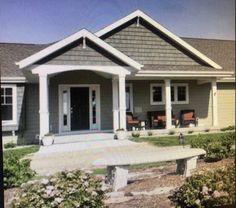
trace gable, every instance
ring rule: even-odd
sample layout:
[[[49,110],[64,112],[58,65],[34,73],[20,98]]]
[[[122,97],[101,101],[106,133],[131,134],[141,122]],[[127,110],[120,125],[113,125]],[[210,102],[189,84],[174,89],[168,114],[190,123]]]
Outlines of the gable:
[[[95,44],[91,41],[87,39],[86,40],[86,46],[87,47],[83,48],[82,38],[80,38],[80,39],[65,47],[57,51],[37,62],[35,64],[61,65],[93,65],[120,66],[126,66],[128,65],[119,60],[114,56],[100,47]]]
[[[201,65],[205,66],[207,65],[198,59],[178,44],[176,44],[172,39],[168,38],[160,31],[159,31],[144,20],[140,18],[138,27],[137,24],[137,18],[135,18],[128,22],[104,35],[101,38],[108,43],[136,61],[144,65],[190,65],[194,66]]]

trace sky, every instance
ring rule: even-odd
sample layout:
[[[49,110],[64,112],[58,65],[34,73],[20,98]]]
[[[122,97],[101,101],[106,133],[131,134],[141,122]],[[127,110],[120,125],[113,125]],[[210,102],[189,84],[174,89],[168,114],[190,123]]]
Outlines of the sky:
[[[177,35],[181,37],[188,37],[203,38],[235,40],[235,0],[0,0],[0,42],[29,43],[50,43],[61,39],[84,28],[94,32],[121,18],[138,9],[143,11],[169,30]]]

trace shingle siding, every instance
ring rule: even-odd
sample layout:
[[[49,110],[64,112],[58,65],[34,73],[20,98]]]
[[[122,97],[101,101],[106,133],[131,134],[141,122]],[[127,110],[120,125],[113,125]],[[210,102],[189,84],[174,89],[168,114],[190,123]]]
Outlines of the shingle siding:
[[[140,21],[139,27],[136,24],[136,22],[132,21],[130,23],[113,32],[102,37],[106,42],[140,63],[146,65],[146,64],[173,65],[199,65],[199,61],[192,58],[191,54],[188,53],[171,41],[162,35],[159,31],[155,30],[144,21]]]
[[[54,53],[48,57],[41,60],[36,63],[37,64],[44,64],[65,65],[106,65],[115,66],[120,65],[125,66],[127,65],[120,61],[112,55],[107,52],[88,40],[86,40],[86,46],[87,47],[83,48],[82,40],[81,39],[64,48]]]

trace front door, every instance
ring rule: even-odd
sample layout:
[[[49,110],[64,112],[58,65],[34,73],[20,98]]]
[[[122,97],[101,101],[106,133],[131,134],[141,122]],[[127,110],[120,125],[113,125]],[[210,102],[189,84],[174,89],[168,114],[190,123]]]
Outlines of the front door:
[[[60,85],[59,88],[59,132],[79,131],[96,130],[100,130],[100,86],[91,84],[92,85]]]
[[[89,130],[90,127],[89,122],[89,87],[73,87],[71,88],[70,89],[71,109],[71,131],[80,130]]]

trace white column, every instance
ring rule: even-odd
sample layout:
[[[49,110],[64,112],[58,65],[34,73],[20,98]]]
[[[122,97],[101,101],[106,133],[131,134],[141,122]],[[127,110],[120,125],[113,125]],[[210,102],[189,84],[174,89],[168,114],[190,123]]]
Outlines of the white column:
[[[126,130],[126,100],[125,83],[125,76],[123,76],[119,75],[119,107],[120,115],[119,113],[120,117],[119,118],[120,128]]]
[[[172,121],[171,108],[171,90],[170,79],[165,79],[165,103],[166,119],[166,129],[171,129],[172,125]]]
[[[212,121],[213,125],[214,126],[218,126],[218,112],[217,101],[218,103],[217,98],[217,85],[216,80],[213,80],[211,83],[212,99],[212,112],[213,116],[212,114],[213,123]]]
[[[118,85],[118,78],[113,78],[112,81],[112,87],[113,103],[113,132],[115,132],[118,128],[119,130],[119,104],[118,100],[119,101],[118,97],[119,95],[118,90],[119,92]]]
[[[45,134],[49,133],[49,105],[48,98],[48,79],[47,75],[39,75],[39,105],[40,123],[40,139],[42,139],[42,138]]]

